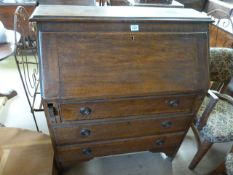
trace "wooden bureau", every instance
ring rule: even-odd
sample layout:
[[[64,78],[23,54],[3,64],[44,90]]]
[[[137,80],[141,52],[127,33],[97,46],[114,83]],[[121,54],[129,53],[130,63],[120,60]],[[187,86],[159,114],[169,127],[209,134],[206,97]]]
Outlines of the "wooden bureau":
[[[55,6],[39,5],[30,19],[37,22],[42,97],[48,124],[56,156],[56,161],[61,168],[76,162],[91,159],[95,157],[124,153],[141,151],[164,152],[173,159],[183,139],[208,88],[209,81],[208,74],[208,30],[210,18],[191,9],[131,7],[101,7]]]

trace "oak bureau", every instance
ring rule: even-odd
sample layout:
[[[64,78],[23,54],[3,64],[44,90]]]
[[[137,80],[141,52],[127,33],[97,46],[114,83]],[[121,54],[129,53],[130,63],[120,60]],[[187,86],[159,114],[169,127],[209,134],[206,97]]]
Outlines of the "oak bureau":
[[[33,13],[31,20],[37,22],[38,38],[38,44],[40,63],[41,87],[43,103],[55,153],[56,162],[61,167],[66,167],[75,162],[87,160],[101,156],[141,151],[164,152],[170,157],[174,157],[179,148],[182,141],[208,88],[209,81],[208,72],[208,52],[209,48],[208,41],[210,18],[194,10],[188,9],[136,7],[122,7],[58,6],[40,5]]]

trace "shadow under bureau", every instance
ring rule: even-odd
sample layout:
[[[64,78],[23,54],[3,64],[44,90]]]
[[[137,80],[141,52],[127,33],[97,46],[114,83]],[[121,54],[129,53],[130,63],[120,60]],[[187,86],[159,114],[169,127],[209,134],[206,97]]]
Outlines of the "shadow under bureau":
[[[208,30],[210,18],[196,11],[190,9],[133,7],[92,7],[70,6],[53,6],[39,5],[30,19],[37,22],[41,83],[42,96],[47,120],[55,152],[57,164],[61,167],[66,167],[75,162],[87,160],[100,156],[142,151],[163,152],[169,156],[174,157],[183,139],[208,88],[209,81],[208,74]]]

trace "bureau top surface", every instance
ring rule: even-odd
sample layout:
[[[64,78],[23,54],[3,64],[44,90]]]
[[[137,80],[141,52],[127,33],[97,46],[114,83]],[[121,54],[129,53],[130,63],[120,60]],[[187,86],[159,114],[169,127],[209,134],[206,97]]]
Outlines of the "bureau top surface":
[[[112,21],[116,20],[125,21],[132,20],[155,21],[171,21],[200,22],[198,21],[206,22],[210,22],[212,19],[205,14],[199,12],[192,9],[170,8],[144,7],[124,7],[120,6],[110,7],[86,6],[81,6],[59,5],[39,5],[34,12],[31,17],[31,21],[83,21],[81,20],[90,21]]]

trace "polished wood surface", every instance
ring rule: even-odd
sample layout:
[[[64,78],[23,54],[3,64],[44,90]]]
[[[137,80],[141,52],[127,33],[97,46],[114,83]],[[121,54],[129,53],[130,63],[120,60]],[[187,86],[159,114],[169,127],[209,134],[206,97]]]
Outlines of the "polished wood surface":
[[[142,20],[153,21],[190,21],[195,22],[206,21],[210,21],[210,18],[204,14],[203,14],[191,9],[181,8],[183,9],[169,8],[161,8],[139,7],[101,7],[86,6],[86,7],[63,5],[41,5],[33,13],[32,21],[91,21],[95,20],[98,21],[108,21],[129,20],[133,18],[138,21]],[[119,8],[121,9],[119,14]]]
[[[87,120],[95,119],[108,118],[116,118],[129,116],[148,115],[153,115],[163,113],[165,112],[170,113],[180,112],[187,113],[192,111],[192,105],[195,100],[195,94],[188,94],[185,96],[172,95],[159,97],[158,96],[138,97],[133,98],[109,100],[108,101],[104,100],[93,101],[77,103],[71,103],[67,102],[61,103],[59,107],[60,111],[61,120],[64,121]],[[84,115],[80,112],[82,108],[87,108],[91,110],[90,114]]]
[[[13,128],[0,128],[0,169],[0,175],[15,175],[13,174],[21,175],[40,175],[44,174],[48,175],[52,175],[53,171],[53,152],[50,137],[44,134],[23,129]]]
[[[36,1],[32,1],[20,0],[14,1],[2,0],[4,1],[0,2],[0,21],[2,21],[4,25],[7,29],[14,29],[14,13],[18,5],[19,6],[24,6],[30,15],[33,11],[34,10],[36,5]]]
[[[206,81],[201,81],[209,78],[203,75],[199,69],[200,65],[198,64],[203,58],[198,56],[199,53],[196,44],[200,43],[205,43],[207,39],[207,34],[203,33],[191,33],[188,35],[184,33],[176,33],[172,34],[168,33],[159,34],[146,31],[142,31],[138,33],[132,33],[125,31],[114,33],[110,32],[106,33],[90,33],[92,32],[72,33],[65,32],[59,33],[42,33],[41,37],[45,43],[43,46],[44,54],[49,53],[49,50],[56,50],[59,56],[52,56],[50,60],[44,60],[53,62],[53,65],[44,62],[44,79],[42,95],[46,98],[52,98],[60,96],[60,98],[100,98],[108,96],[136,96],[139,94],[150,94],[175,91],[177,92],[192,91],[196,89],[206,87]],[[122,55],[118,57],[111,53],[112,49],[106,49],[104,53],[98,51],[109,46],[109,45]],[[60,72],[58,74],[49,74],[52,68]],[[80,49],[78,53],[73,47],[73,43],[76,43],[76,47]],[[187,79],[199,79],[199,81],[188,82]],[[142,29],[146,25],[138,23]],[[179,77],[179,80],[174,81],[174,77]],[[140,70],[143,63],[144,70]],[[174,57],[174,55],[179,54],[179,57]],[[207,65],[201,65],[203,69]],[[110,24],[105,24],[106,28]],[[46,54],[41,56],[47,57]],[[92,59],[94,55],[96,59]],[[166,64],[169,60],[170,64]],[[154,27],[158,26],[155,23]],[[88,47],[88,52],[85,51]],[[167,71],[160,71],[162,69]],[[179,72],[176,70],[183,70]],[[119,28],[119,25],[115,27]],[[66,53],[70,53],[68,56]]]
[[[96,141],[125,138],[145,136],[168,133],[171,132],[177,132],[185,130],[189,123],[192,118],[185,115],[167,117],[161,115],[161,117],[156,117],[152,116],[148,117],[145,116],[136,118],[128,117],[130,118],[111,120],[103,120],[97,123],[95,122],[97,121],[79,122],[73,123],[72,125],[68,124],[65,124],[61,126],[54,127],[54,133],[56,140],[57,145],[73,144],[85,142]]]
[[[57,165],[61,168],[77,162],[100,156],[139,151],[165,152],[169,156],[174,157],[183,139],[208,88],[209,83],[208,68],[208,30],[210,18],[190,9],[178,9],[131,7],[96,7],[38,6],[30,20],[37,22],[40,63],[41,82],[43,103],[56,156]],[[58,8],[62,11],[57,13]],[[69,8],[69,13],[65,10]]]
[[[158,135],[142,137],[133,138],[116,140],[102,142],[84,143],[83,144],[75,145],[67,147],[57,147],[58,159],[62,160],[62,161],[66,165],[70,163],[75,161],[86,160],[90,159],[94,157],[110,155],[114,155],[115,154],[133,152],[144,151],[152,149],[155,151],[160,152],[170,152],[170,148],[171,150],[172,148],[174,153],[174,148],[178,149],[177,148],[180,143],[183,139],[184,133],[180,133],[163,135]]]

